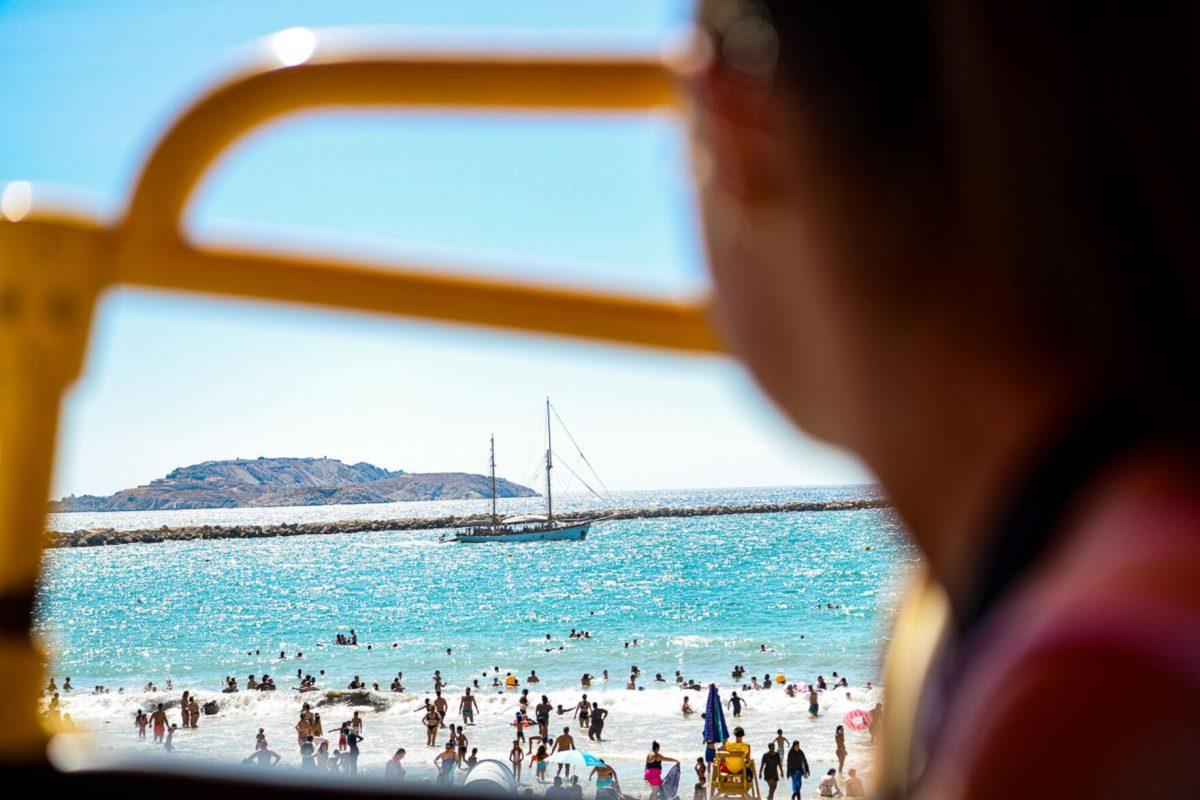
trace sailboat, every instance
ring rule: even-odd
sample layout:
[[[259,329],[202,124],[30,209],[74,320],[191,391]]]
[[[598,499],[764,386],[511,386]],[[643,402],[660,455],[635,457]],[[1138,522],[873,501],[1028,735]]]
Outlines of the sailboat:
[[[546,483],[546,515],[524,515],[500,519],[497,512],[495,444],[495,437],[491,436],[490,453],[492,512],[489,525],[474,527],[458,534],[452,541],[468,543],[557,541],[580,541],[585,539],[592,523],[588,520],[568,520],[555,518],[553,510],[551,472],[553,468],[553,456],[549,397],[546,401],[546,419],[547,435],[545,461]]]

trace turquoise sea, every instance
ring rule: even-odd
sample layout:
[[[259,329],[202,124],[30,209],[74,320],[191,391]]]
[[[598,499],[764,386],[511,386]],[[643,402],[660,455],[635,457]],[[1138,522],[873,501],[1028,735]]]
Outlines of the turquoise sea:
[[[916,557],[890,510],[868,510],[615,521],[597,525],[585,542],[467,545],[438,542],[439,531],[169,543],[51,551],[47,553],[35,627],[48,646],[51,675],[70,676],[76,689],[63,706],[87,727],[120,726],[109,747],[143,746],[124,734],[125,715],[157,699],[140,690],[150,680],[170,699],[186,688],[223,701],[219,732],[178,742],[176,755],[228,761],[245,754],[262,719],[277,721],[276,739],[285,740],[299,701],[294,692],[297,670],[318,675],[321,689],[343,689],[355,674],[386,689],[393,675],[403,671],[413,708],[429,690],[435,668],[447,679],[451,697],[478,679],[486,696],[496,669],[524,678],[534,669],[555,703],[575,704],[581,674],[609,672],[612,680],[593,689],[613,708],[629,707],[629,722],[651,708],[675,715],[681,690],[653,681],[655,673],[718,682],[724,693],[741,686],[729,677],[735,663],[752,675],[781,675],[798,684],[839,671],[857,691],[878,679],[890,610]],[[413,504],[56,516],[50,524],[59,529],[107,524],[131,527],[251,518],[267,521],[457,513],[486,505],[484,500]],[[871,494],[867,487],[616,493],[615,505],[709,505],[855,497]],[[220,695],[224,676],[275,675],[280,691]],[[496,712],[494,749],[508,750],[504,726],[515,698],[497,693],[484,707]],[[417,724],[397,696],[381,698],[396,707],[395,737]],[[633,664],[642,669],[644,693],[628,693],[623,686]],[[618,759],[636,758],[648,739],[631,733]],[[796,713],[777,690],[769,693],[774,716]],[[334,633],[357,630],[359,647],[333,646]],[[506,501],[506,513],[537,509],[539,499]],[[583,497],[563,497],[559,508],[597,506]],[[572,628],[591,632],[589,640],[567,638]],[[98,683],[110,688],[108,696],[87,693]],[[292,757],[294,736],[279,752]],[[680,728],[679,748],[687,743],[687,728]]]

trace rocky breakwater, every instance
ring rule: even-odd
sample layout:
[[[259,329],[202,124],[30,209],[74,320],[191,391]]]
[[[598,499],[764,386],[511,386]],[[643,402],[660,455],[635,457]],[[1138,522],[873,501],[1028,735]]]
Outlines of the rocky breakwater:
[[[489,519],[485,515],[377,520],[352,520],[331,522],[287,523],[265,525],[189,526],[133,530],[102,528],[47,532],[49,547],[83,547],[162,542],[227,539],[248,539],[374,532],[449,529],[485,524]],[[789,513],[849,511],[884,508],[891,504],[878,497],[835,501],[801,501],[769,504],[609,509],[597,509],[572,513],[568,518],[592,521],[698,517],[740,514]]]

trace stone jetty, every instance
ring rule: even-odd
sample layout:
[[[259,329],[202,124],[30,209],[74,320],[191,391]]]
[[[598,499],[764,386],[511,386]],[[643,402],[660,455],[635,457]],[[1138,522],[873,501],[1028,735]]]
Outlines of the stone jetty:
[[[375,520],[356,520],[255,525],[249,524],[188,526],[133,530],[118,530],[110,528],[83,529],[67,532],[47,531],[48,547],[83,547],[176,541],[267,538],[375,532],[451,529],[485,524],[490,519],[485,515]],[[885,499],[863,498],[837,501],[800,501],[768,504],[608,509],[597,509],[570,513],[563,518],[597,521],[718,516],[738,514],[791,513],[848,511],[884,508],[890,505]]]

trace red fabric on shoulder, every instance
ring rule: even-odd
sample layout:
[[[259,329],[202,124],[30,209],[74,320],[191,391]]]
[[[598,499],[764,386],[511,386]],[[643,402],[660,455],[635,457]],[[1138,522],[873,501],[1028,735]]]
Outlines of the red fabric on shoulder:
[[[1188,461],[1145,457],[1130,463],[1094,489],[1069,523],[1063,546],[1002,603],[973,640],[967,669],[952,694],[941,738],[923,779],[919,796],[934,798],[1057,795],[1068,797],[1200,797],[1200,567],[1200,481]]]

